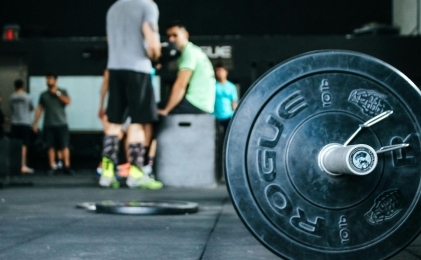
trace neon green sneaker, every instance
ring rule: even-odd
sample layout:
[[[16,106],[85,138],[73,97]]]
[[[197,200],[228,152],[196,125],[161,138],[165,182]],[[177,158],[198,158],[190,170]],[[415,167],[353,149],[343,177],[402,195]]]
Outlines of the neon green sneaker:
[[[140,169],[137,166],[131,165],[129,171],[129,175],[126,182],[128,187],[132,188],[136,188],[149,189],[154,190],[161,189],[163,186],[162,182],[157,181],[152,178],[146,174]]]
[[[104,187],[119,188],[120,184],[117,180],[115,176],[114,163],[108,158],[103,156],[102,161],[102,172],[100,177],[99,184],[102,187]]]

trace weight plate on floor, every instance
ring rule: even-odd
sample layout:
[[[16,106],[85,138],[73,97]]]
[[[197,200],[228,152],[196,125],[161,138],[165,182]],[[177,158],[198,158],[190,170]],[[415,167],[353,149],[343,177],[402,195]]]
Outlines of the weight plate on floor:
[[[158,215],[175,214],[179,214],[194,213],[198,211],[198,204],[193,202],[179,201],[128,201],[124,202],[108,201],[104,201],[96,204],[96,212],[101,213],[125,214],[130,215]]]
[[[83,203],[78,203],[76,206],[76,208],[82,209],[86,209],[90,211],[94,211],[96,210],[96,206],[95,204],[97,203],[93,202],[81,202]]]
[[[421,229],[420,179],[421,157],[420,147],[421,95],[417,87],[399,71],[382,61],[364,54],[346,51],[329,50],[303,54],[278,65],[255,82],[242,99],[231,121],[225,142],[224,155],[224,166],[227,184],[235,209],[246,226],[261,243],[281,257],[292,259],[385,259],[397,253],[417,237]],[[318,156],[323,147],[332,144],[343,144],[366,121],[388,110],[393,110],[393,115],[367,128],[363,128],[349,144],[366,144],[376,150],[384,146],[407,143],[410,147],[378,154],[377,166],[371,173],[361,176],[342,174],[337,176],[323,172],[319,165]]]

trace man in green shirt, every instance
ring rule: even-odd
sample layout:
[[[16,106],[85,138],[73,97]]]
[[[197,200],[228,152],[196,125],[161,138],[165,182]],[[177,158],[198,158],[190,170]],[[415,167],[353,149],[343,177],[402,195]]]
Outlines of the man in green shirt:
[[[178,73],[177,78],[174,84],[168,101],[163,109],[159,109],[158,113],[163,116],[170,114],[191,114],[212,113],[214,109],[215,95],[215,77],[212,64],[204,52],[200,48],[189,41],[189,34],[184,25],[179,22],[174,22],[167,27],[167,34],[169,41],[175,43],[182,52],[177,61],[178,65]]]

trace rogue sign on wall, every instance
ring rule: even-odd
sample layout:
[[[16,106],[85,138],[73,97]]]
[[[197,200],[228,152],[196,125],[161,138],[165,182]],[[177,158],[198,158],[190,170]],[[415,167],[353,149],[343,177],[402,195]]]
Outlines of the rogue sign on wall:
[[[200,47],[206,54],[209,58],[213,59],[220,58],[224,59],[228,59],[232,58],[232,47],[230,46],[200,46]]]

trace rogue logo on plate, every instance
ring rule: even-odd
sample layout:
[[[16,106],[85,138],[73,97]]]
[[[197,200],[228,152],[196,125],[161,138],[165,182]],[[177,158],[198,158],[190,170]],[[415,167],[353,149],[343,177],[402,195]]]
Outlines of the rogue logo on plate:
[[[364,147],[358,147],[350,153],[349,160],[352,166],[357,170],[363,172],[368,171],[373,167],[375,159],[374,154],[368,149]]]
[[[227,186],[234,206],[240,218],[257,240],[280,257],[287,259],[367,259],[387,259],[405,247],[420,234],[421,205],[420,201],[421,187],[421,111],[416,104],[421,104],[421,92],[408,78],[394,68],[380,60],[361,53],[338,50],[327,50],[307,53],[288,60],[274,67],[255,82],[243,97],[232,119],[226,136],[224,150],[224,165]],[[327,150],[326,156],[320,156],[325,148],[335,144],[347,149]],[[336,170],[329,174],[320,167],[320,160],[327,168]],[[396,145],[397,149],[380,152],[382,148]],[[384,120],[382,114],[389,111],[388,118]],[[335,157],[344,159],[339,165]]]

